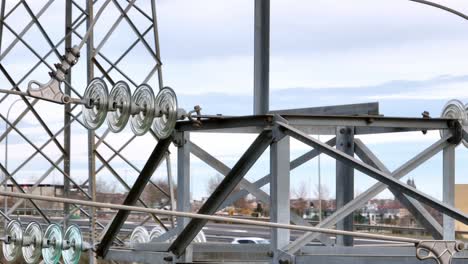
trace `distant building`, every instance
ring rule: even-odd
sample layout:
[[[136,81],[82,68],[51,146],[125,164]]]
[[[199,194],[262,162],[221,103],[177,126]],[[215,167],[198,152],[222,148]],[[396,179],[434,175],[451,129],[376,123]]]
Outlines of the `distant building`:
[[[468,213],[468,184],[456,184],[455,187],[455,207],[460,210],[466,213]],[[456,230],[459,231],[467,231],[468,233],[468,225],[465,225],[459,222],[456,222]],[[465,235],[461,235],[463,239],[468,239],[468,235],[463,234]]]

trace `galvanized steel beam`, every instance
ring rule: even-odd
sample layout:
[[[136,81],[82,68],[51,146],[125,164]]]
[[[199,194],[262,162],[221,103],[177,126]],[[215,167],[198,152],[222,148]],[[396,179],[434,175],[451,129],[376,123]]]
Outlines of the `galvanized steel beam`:
[[[409,211],[424,228],[429,231],[434,239],[442,239],[442,227],[428,211],[416,200],[392,188],[388,188],[392,193]],[[389,174],[391,173],[387,168],[363,142],[359,139],[355,139],[355,152],[358,157],[364,162],[384,172]]]
[[[352,201],[325,219],[316,226],[319,227],[325,227],[329,228],[336,224],[339,220],[365,205],[365,203],[383,191],[388,187],[384,184],[379,182],[370,187],[369,189],[358,196]],[[405,163],[391,173],[394,178],[399,179],[403,177],[438,153],[444,148],[450,144],[446,141],[451,137],[451,133],[442,138]],[[304,235],[297,239],[285,248],[286,251],[290,253],[294,253],[298,251],[310,241],[318,237],[318,234],[310,233],[305,233]]]
[[[217,211],[223,202],[235,188],[265,150],[270,144],[272,140],[272,131],[264,131],[259,135],[242,156],[203,205],[198,212],[200,214],[212,215]],[[206,223],[208,220],[200,219],[192,219],[172,244],[169,250],[177,256],[180,256]]]
[[[137,201],[156,169],[164,158],[172,139],[171,137],[159,141],[151,154],[132,188],[128,193],[123,205],[134,205]],[[99,245],[96,251],[97,255],[102,257],[105,256],[113,240],[130,213],[130,211],[124,210],[119,210],[119,211],[108,225],[104,233],[101,237]]]
[[[455,208],[440,201],[426,194],[425,194],[414,188],[397,180],[387,173],[382,172],[360,161],[315,139],[289,125],[279,122],[276,123],[283,128],[285,134],[289,135],[306,144],[316,148],[323,153],[329,155],[329,156],[342,162],[383,183],[388,186],[398,190],[403,193],[408,195],[457,220],[465,224],[468,224],[468,215]]]

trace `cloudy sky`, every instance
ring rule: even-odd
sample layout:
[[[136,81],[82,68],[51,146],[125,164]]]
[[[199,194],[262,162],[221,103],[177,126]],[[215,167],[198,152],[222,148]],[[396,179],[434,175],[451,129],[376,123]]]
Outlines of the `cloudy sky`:
[[[468,75],[467,71],[468,21],[434,8],[403,0],[344,0],[287,1],[271,0],[271,109],[277,109],[378,101],[381,113],[387,116],[418,116],[427,109],[435,118],[448,100],[455,98],[468,103]],[[188,110],[198,103],[206,114],[247,115],[252,113],[253,69],[253,0],[196,0],[157,0],[159,32],[164,83],[177,91],[180,105]],[[438,131],[424,136],[420,132],[361,137],[392,171],[438,139]],[[256,135],[204,134],[192,134],[191,139],[231,167]],[[441,198],[442,160],[439,154],[408,176],[414,178],[418,188],[436,197]],[[143,45],[139,44],[120,64],[120,69],[137,82],[141,82],[151,69],[153,63]],[[17,82],[38,61],[24,45],[18,44],[1,61]],[[86,179],[87,167],[86,131],[80,125],[73,125],[72,150],[73,157],[72,174],[75,179]],[[101,50],[113,62],[137,37],[124,20]],[[53,42],[57,43],[63,37],[64,27],[63,2],[57,1],[51,4],[40,20]],[[192,196],[199,198],[207,195],[206,182],[217,173],[193,157],[192,168]],[[292,171],[291,181],[293,190],[304,183],[311,194],[317,181],[317,160]],[[141,167],[155,142],[150,136],[137,138],[123,153]],[[25,153],[33,153],[33,149],[17,134],[11,134],[9,166],[13,170],[26,159]],[[18,173],[18,178],[31,183],[49,166],[48,161],[38,155]],[[95,43],[99,43],[118,16],[115,6],[111,4],[97,26]],[[37,106],[55,132],[59,130],[64,117],[48,113],[62,111],[61,107],[41,102]],[[48,139],[31,114],[19,125],[40,145]],[[37,27],[32,27],[24,38],[43,56],[50,49]],[[457,183],[468,183],[468,165],[462,161],[468,159],[468,151],[460,146],[457,150]],[[30,21],[25,8],[21,7],[5,20],[18,34]],[[321,175],[333,198],[334,194],[334,161],[323,156]],[[247,179],[257,179],[268,173],[268,157],[266,153],[247,175]],[[84,60],[74,68],[73,84],[81,92],[86,85]],[[135,172],[117,157],[111,163],[131,183],[136,176]],[[31,78],[46,82],[48,68],[41,66],[20,84],[22,90]],[[109,136],[107,140],[117,148],[133,135],[128,129],[121,134]],[[149,21],[133,9],[130,13],[141,33],[149,26]],[[375,181],[358,173],[356,179],[356,192],[362,192]],[[468,14],[468,2],[452,0],[439,2]],[[292,140],[292,159],[310,149],[306,146]],[[5,28],[1,53],[9,46],[15,36]],[[37,13],[47,1],[28,1],[33,12]],[[57,148],[50,143],[44,150],[56,160],[59,156]],[[0,111],[4,115],[14,98],[10,98],[0,105]],[[138,6],[150,11],[149,0],[138,0]],[[103,145],[99,150],[106,159],[113,153]],[[11,116],[11,120],[25,105],[19,102]],[[104,169],[98,177],[111,180],[111,174]],[[0,84],[6,88],[11,88],[4,76],[0,75]],[[165,178],[165,170],[160,168],[154,177]],[[61,177],[59,172],[55,171],[50,181],[59,181]],[[6,1],[6,11],[10,10],[17,1]],[[53,54],[45,60],[51,64],[58,62]],[[145,38],[153,46],[153,37],[149,34]],[[125,78],[114,71],[113,75],[117,80]],[[379,197],[392,197],[387,191]],[[172,154],[175,173],[176,156]],[[108,64],[101,58],[101,63],[107,68]],[[118,1],[123,7],[126,1]],[[153,78],[149,84],[157,84]]]

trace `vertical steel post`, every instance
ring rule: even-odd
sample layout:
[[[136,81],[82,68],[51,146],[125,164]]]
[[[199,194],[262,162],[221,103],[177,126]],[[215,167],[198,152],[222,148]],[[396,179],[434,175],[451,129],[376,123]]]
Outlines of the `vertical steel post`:
[[[69,34],[72,30],[71,26],[72,22],[72,0],[67,0],[65,4],[65,50],[72,48],[72,34]],[[71,141],[71,131],[70,126],[66,126],[64,130],[64,151],[65,149],[64,158],[64,171],[67,175],[71,175],[70,172],[70,163]],[[70,119],[71,104],[64,104],[64,124],[69,124]],[[70,182],[68,178],[64,176],[63,178],[64,182],[64,189],[63,196],[69,198]],[[64,220],[63,224],[65,229],[68,224],[68,217],[70,210],[70,204],[64,204]],[[64,93],[69,96],[71,95],[70,87],[67,85],[65,85]],[[70,71],[66,76],[66,82],[71,84],[71,68]]]
[[[161,89],[164,87],[163,85],[162,66],[160,54],[159,36],[158,31],[157,20],[157,16],[156,5],[155,0],[151,0],[152,17],[153,23],[153,30],[155,45],[155,52],[157,60],[157,66],[156,64],[158,75],[158,79],[159,89]]]
[[[274,140],[270,146],[270,171],[271,175],[270,190],[270,221],[274,223],[290,224],[290,140],[289,136],[286,136],[279,140]],[[286,229],[271,228],[271,249],[274,253],[288,245],[290,241],[290,230]],[[274,254],[275,264],[279,261],[277,254]]]
[[[455,145],[452,144],[443,149],[443,202],[449,205],[453,206],[455,198],[454,196],[455,188]],[[443,217],[443,240],[455,240],[455,223],[453,218],[449,216],[444,214]]]
[[[0,56],[2,53],[2,49],[3,31],[3,23],[5,12],[5,7],[6,1],[2,1],[1,3],[0,10]],[[4,212],[6,215],[8,206],[7,204],[7,196],[3,197],[4,201]],[[7,147],[7,143],[5,143],[5,160],[6,162]],[[5,181],[4,186],[4,191],[7,191],[7,181]],[[7,222],[6,218],[5,217],[4,226],[4,230],[6,230]],[[5,132],[8,136],[7,129],[7,124],[5,124]],[[5,166],[7,169],[7,165],[5,161]],[[6,179],[6,174],[4,176]]]
[[[5,7],[6,1],[1,1],[0,12],[0,55],[1,53],[2,49],[3,32],[3,22],[5,14]]]
[[[170,155],[169,151],[166,155],[166,159],[167,173],[168,182],[171,210],[175,210],[176,207],[175,200],[174,185],[172,173],[172,167]],[[174,229],[175,226],[175,220],[173,216],[170,217],[171,221],[171,224]]]
[[[96,187],[95,148],[95,132],[92,130],[88,130],[88,192],[92,199],[92,201],[96,201]],[[94,67],[93,63],[94,49],[94,30],[92,30],[86,43],[87,65],[87,84],[94,78]],[[96,245],[96,208],[92,207],[90,210],[90,231],[91,239],[90,241],[92,245]],[[93,0],[87,0],[86,5],[87,15],[86,25],[87,31],[93,23],[94,17],[94,6]],[[93,264],[97,262],[96,255],[94,251],[90,250],[89,253],[90,264]]]
[[[354,169],[351,167],[337,160],[336,163],[336,209],[338,210],[354,199]],[[354,128],[350,127],[337,127],[336,134],[336,148],[341,151],[351,156],[354,156]],[[353,231],[353,213],[350,214],[336,224],[336,229],[339,230]],[[345,236],[337,235],[336,241],[337,245],[346,246],[353,246],[353,236]]]
[[[177,137],[180,141],[177,148],[177,203],[176,207],[177,211],[186,212],[191,212],[190,197],[190,186],[191,182],[190,175],[190,136],[189,132],[180,132]],[[188,246],[185,250],[184,254],[179,259],[180,261],[191,262],[192,260],[192,247]],[[191,220],[187,218],[177,217],[177,228],[181,231],[185,228],[190,221]]]
[[[255,24],[254,35],[254,108],[253,110],[255,115],[259,115],[266,114],[269,110],[269,75],[270,31],[270,0],[255,0],[255,19],[254,26]]]

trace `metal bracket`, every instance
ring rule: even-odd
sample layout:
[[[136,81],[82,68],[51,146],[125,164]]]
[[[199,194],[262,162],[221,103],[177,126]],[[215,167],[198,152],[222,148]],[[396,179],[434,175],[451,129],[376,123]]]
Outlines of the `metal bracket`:
[[[447,141],[450,143],[456,145],[460,144],[460,143],[463,139],[463,132],[464,130],[462,124],[458,121],[452,120],[454,121],[449,121],[449,126],[453,136]]]
[[[80,54],[78,46],[74,46],[73,48],[67,50],[64,56],[61,57],[61,63],[55,64],[53,65],[56,67],[56,71],[48,72],[51,78],[48,83],[43,84],[37,81],[32,80],[28,83],[28,87],[27,91],[30,96],[40,99],[46,100],[52,102],[61,104],[65,104],[70,103],[71,99],[70,96],[64,94],[60,87],[61,83],[66,80],[65,79],[71,67],[77,63],[79,58]]]
[[[273,262],[273,263],[284,264],[291,264],[295,263],[295,256],[279,249],[277,249],[272,252]]]
[[[188,143],[186,139],[184,137],[184,132],[179,132],[173,131],[172,136],[172,140],[173,144],[177,147],[181,147]]]
[[[417,244],[416,251],[416,256],[419,260],[434,259],[436,260],[438,264],[451,264],[454,254],[464,249],[464,243],[457,241],[441,241],[435,240],[433,241],[422,241]]]
[[[277,142],[279,141],[286,136],[284,132],[281,130],[277,124],[277,122],[280,122],[288,124],[288,121],[284,118],[281,116],[277,114],[275,114],[273,118],[273,121],[274,125],[272,129],[272,134],[273,142]]]

